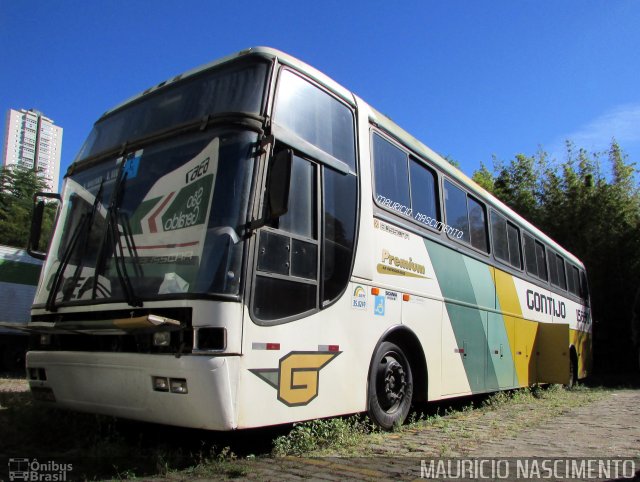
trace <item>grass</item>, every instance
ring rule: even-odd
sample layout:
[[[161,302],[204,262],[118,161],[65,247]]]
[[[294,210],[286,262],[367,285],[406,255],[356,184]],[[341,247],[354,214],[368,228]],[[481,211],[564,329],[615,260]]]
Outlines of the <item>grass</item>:
[[[374,427],[367,417],[361,415],[310,421],[283,427],[222,434],[119,420],[108,417],[56,410],[33,404],[29,393],[24,391],[3,392],[2,387],[15,382],[0,378],[0,452],[9,457],[36,457],[40,460],[74,461],[74,478],[101,479],[121,479],[161,477],[171,480],[248,477],[258,467],[287,456],[401,456],[405,455],[446,456],[462,455],[488,438],[510,436],[576,407],[591,403],[607,395],[607,389],[579,386],[570,392],[559,386],[536,387],[419,406],[410,415],[406,424],[392,432],[381,432]]]
[[[292,429],[288,434],[277,437],[274,441],[273,452],[274,456],[297,455],[304,455],[311,452],[320,453],[324,450],[347,449],[357,445],[365,440],[366,436],[377,431],[376,427],[365,417],[357,415],[352,417],[315,420],[294,425]]]
[[[568,391],[558,384],[544,387],[536,386],[531,388],[499,392],[492,394],[453,400],[447,403],[429,404],[413,411],[405,424],[396,431],[402,435],[371,430],[371,423],[364,417],[356,417],[306,422],[295,426],[289,434],[276,439],[273,454],[278,455],[334,456],[373,455],[399,456],[419,453],[426,456],[451,456],[462,455],[489,438],[512,436],[527,428],[564,413],[572,408],[586,405],[606,396],[607,390],[580,386]]]

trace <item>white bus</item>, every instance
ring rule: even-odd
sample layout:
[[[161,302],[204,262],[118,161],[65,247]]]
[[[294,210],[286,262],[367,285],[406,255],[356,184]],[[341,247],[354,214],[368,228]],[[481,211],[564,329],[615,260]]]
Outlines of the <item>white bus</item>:
[[[591,323],[585,270],[582,262],[478,186],[451,165],[349,91],[315,69],[277,50],[255,47],[157,84],[101,116],[65,177],[59,215],[39,285],[29,327],[34,333],[27,359],[28,380],[36,399],[53,406],[165,424],[220,430],[243,429],[367,411],[375,422],[387,429],[404,421],[412,401],[436,400],[548,382],[568,383],[586,375],[590,369]]]

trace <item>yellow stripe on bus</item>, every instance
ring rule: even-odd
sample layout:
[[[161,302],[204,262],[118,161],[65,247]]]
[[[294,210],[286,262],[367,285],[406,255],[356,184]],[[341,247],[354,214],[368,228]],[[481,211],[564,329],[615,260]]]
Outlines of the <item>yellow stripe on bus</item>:
[[[497,295],[500,306],[500,310],[503,314],[505,328],[509,341],[517,378],[514,382],[519,386],[526,386],[535,381],[535,361],[532,356],[537,330],[537,323],[524,320],[522,316],[522,312],[514,281],[511,275],[493,267],[491,271],[496,288]]]

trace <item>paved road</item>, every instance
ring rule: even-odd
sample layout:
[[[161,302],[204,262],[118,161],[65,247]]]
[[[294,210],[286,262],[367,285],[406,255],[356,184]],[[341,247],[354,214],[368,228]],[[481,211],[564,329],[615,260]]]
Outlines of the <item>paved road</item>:
[[[488,411],[464,425],[464,432],[457,433],[455,422],[445,430],[417,429],[407,433],[386,435],[384,441],[366,447],[373,457],[351,458],[322,458],[302,459],[293,457],[282,459],[259,459],[249,464],[245,480],[270,480],[275,481],[309,479],[334,481],[345,480],[420,480],[423,459],[428,465],[433,458],[449,458],[480,459],[488,457],[546,457],[550,458],[597,457],[616,457],[635,458],[633,469],[637,471],[636,480],[640,480],[640,390],[617,390],[611,392],[604,398],[584,406],[568,410],[561,415],[543,421],[537,425],[514,432],[508,436],[496,436],[493,427],[509,422],[499,419],[501,411]],[[459,443],[451,444],[451,439],[458,437]],[[445,438],[447,443],[447,451],[443,453]],[[590,480],[607,480],[613,476]],[[630,465],[624,467],[628,476]],[[512,468],[510,476],[516,473]],[[473,437],[468,436],[471,430]]]
[[[470,453],[473,457],[492,456],[499,454],[508,454],[513,457],[586,457],[623,456],[640,458],[640,390],[613,391],[610,396],[586,406],[574,409],[562,416],[549,420],[537,427],[525,431],[518,436],[506,439],[487,442]]]

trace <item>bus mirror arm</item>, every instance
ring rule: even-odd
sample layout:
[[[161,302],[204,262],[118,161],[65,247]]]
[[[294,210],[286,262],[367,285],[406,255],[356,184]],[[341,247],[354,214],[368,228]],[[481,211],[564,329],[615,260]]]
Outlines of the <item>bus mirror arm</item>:
[[[252,231],[261,227],[287,213],[289,205],[289,197],[293,156],[293,149],[282,149],[273,156],[269,164],[266,185],[264,203],[264,217],[248,222],[247,228]]]

